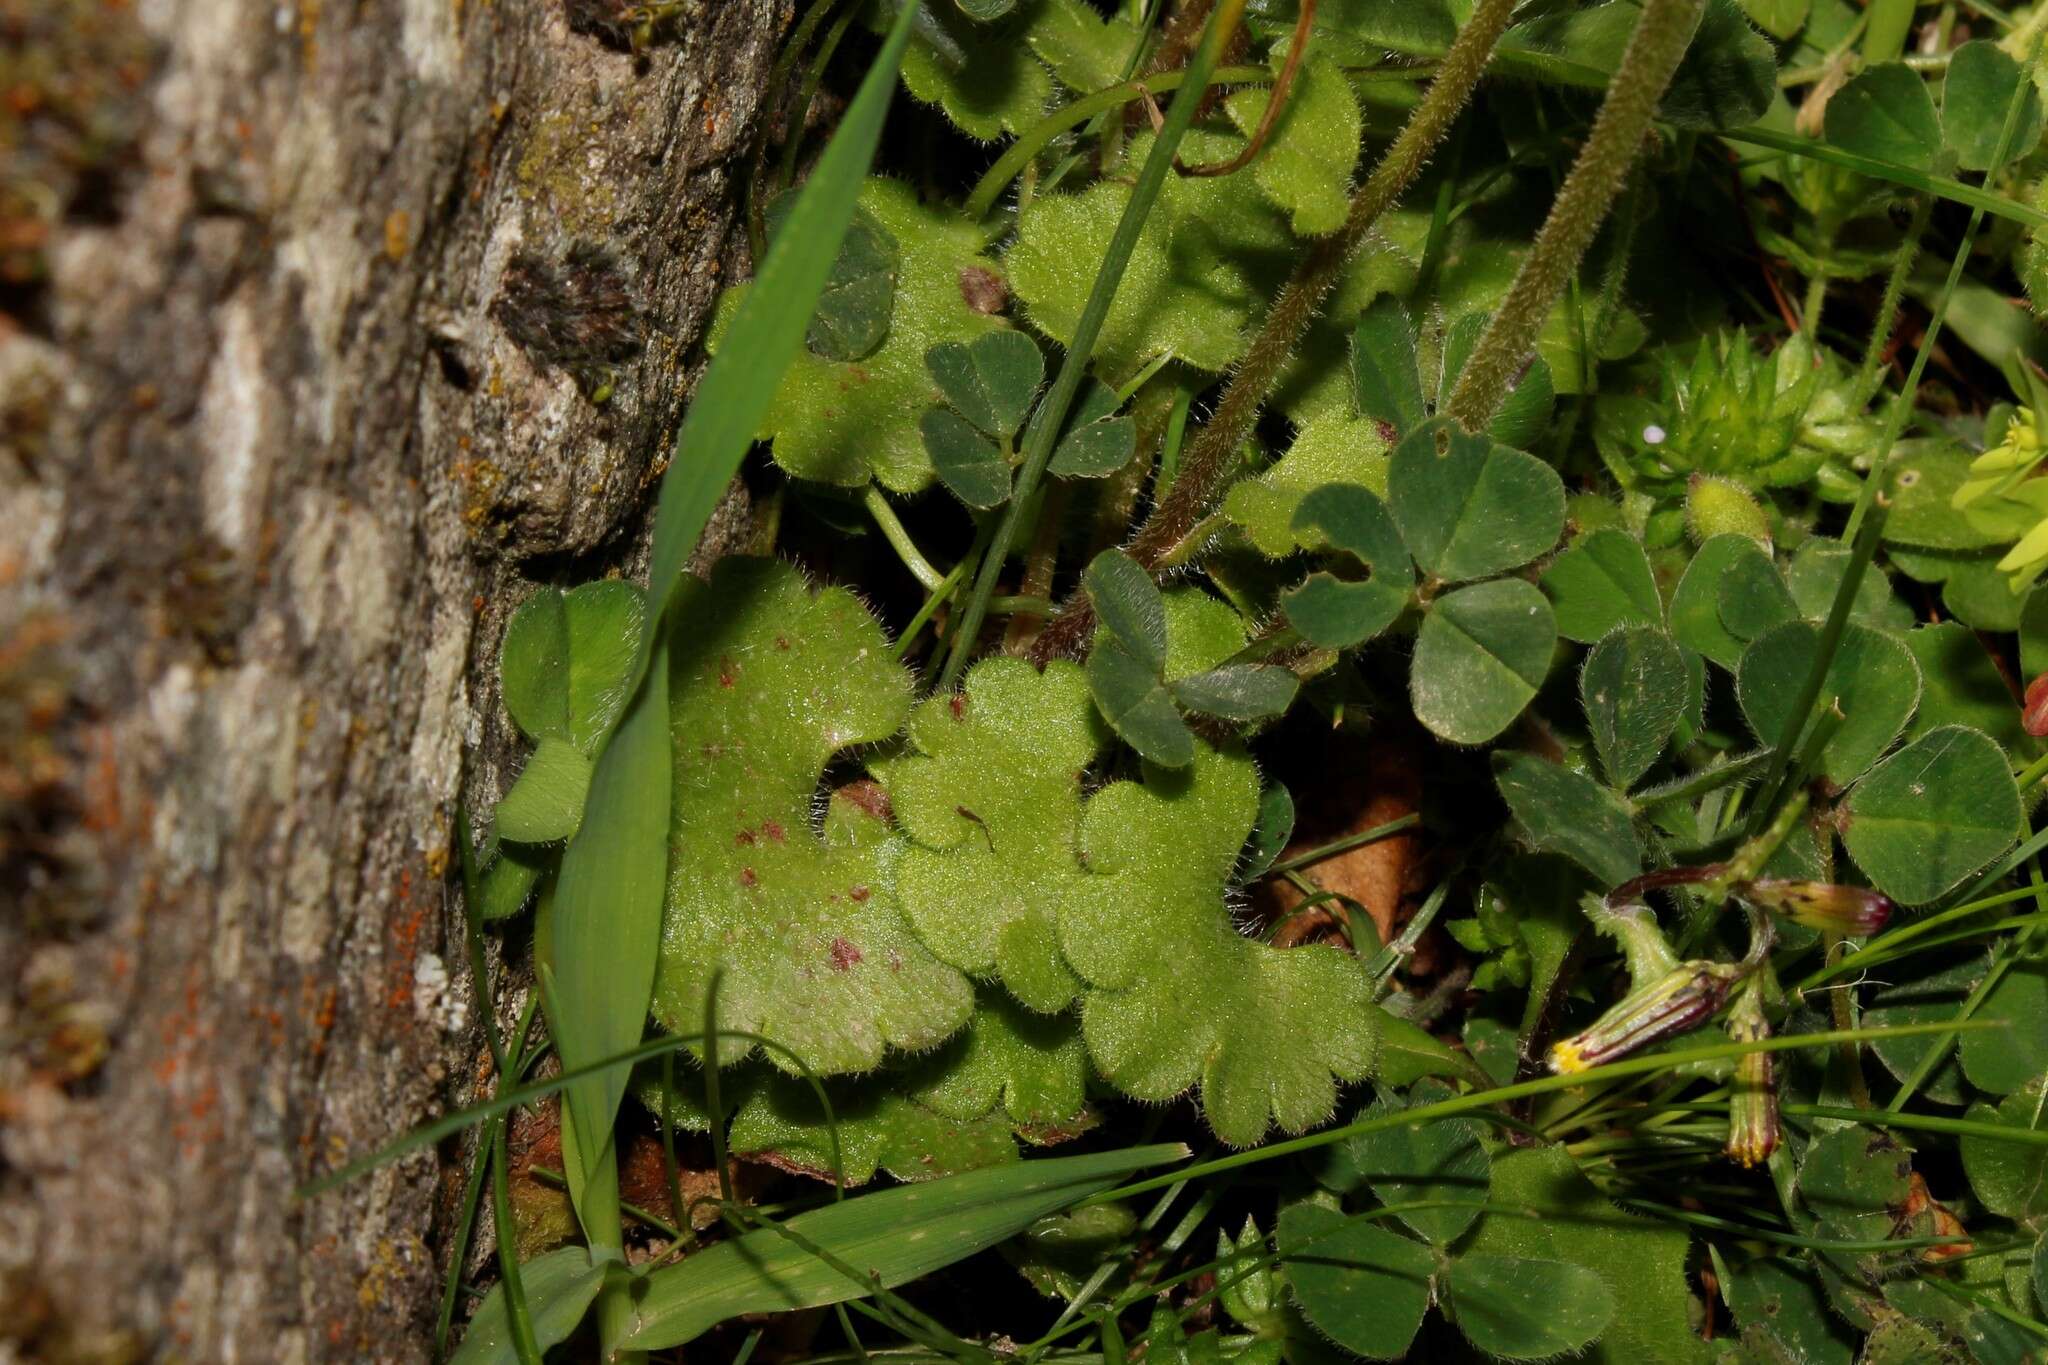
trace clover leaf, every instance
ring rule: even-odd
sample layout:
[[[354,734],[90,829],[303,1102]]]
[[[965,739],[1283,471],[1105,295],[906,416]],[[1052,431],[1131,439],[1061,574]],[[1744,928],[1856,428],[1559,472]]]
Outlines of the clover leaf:
[[[669,895],[653,1002],[655,1018],[674,1032],[699,1031],[713,977],[720,978],[717,1021],[722,1028],[757,1032],[797,1052],[817,1073],[871,1070],[889,1047],[924,1050],[946,1039],[966,1021],[972,1002],[966,978],[936,959],[911,933],[889,887],[899,842],[886,823],[847,794],[833,797],[820,834],[812,826],[813,800],[826,765],[841,749],[893,735],[909,710],[909,678],[890,658],[882,632],[855,597],[840,588],[812,594],[797,570],[775,561],[726,559],[707,582],[687,581],[677,608],[690,627],[673,638],[671,708],[676,778]]]
[[[899,245],[901,257],[893,316],[880,346],[857,361],[840,362],[806,351],[797,355],[784,375],[760,432],[776,463],[795,478],[855,488],[873,479],[898,492],[918,492],[934,477],[917,420],[935,397],[924,356],[935,343],[968,341],[1001,328],[1003,323],[976,310],[962,294],[962,272],[988,269],[978,229],[940,210],[923,206],[909,185],[875,176],[861,189],[860,206]],[[715,353],[748,284],[740,285],[722,297],[710,344]]]
[[[1624,531],[1609,527],[1593,530],[1577,539],[1551,562],[1542,575],[1541,585],[1552,601],[1560,635],[1577,643],[1592,644],[1621,626],[1658,626],[1663,620],[1663,606],[1641,541]]]
[[[1829,664],[1822,690],[1823,700],[1832,696],[1845,718],[1822,749],[1821,770],[1839,788],[1847,785],[1877,760],[1904,729],[1920,699],[1920,671],[1910,651],[1893,636],[1862,626],[1848,625]],[[1777,744],[1819,649],[1821,629],[1809,621],[1790,621],[1763,634],[1743,652],[1737,672],[1737,696],[1755,734],[1764,744]]]
[[[1044,361],[1036,342],[1019,332],[993,332],[970,343],[942,342],[927,352],[926,364],[947,406],[930,409],[919,423],[926,447],[940,480],[967,505],[982,511],[1000,505],[1010,497],[1013,465],[1046,415],[1045,404],[1032,411],[1044,373]],[[1127,465],[1135,452],[1136,432],[1133,418],[1117,415],[1117,395],[1099,381],[1089,377],[1069,414],[1050,460],[1051,473],[1064,477],[1103,477]]]
[[[1400,536],[1382,501],[1365,487],[1330,483],[1302,497],[1294,513],[1294,536],[1342,552],[1366,570],[1366,577],[1341,577],[1326,571],[1313,573],[1302,583],[1282,596],[1282,605],[1291,625],[1312,643],[1328,648],[1347,648],[1376,636],[1390,626],[1408,604],[1414,589],[1414,569]]]
[[[1452,582],[1483,578],[1523,565],[1554,546],[1564,526],[1564,490],[1555,470],[1535,457],[1494,442],[1489,436],[1467,434],[1447,420],[1427,423],[1404,436],[1393,452],[1388,479],[1389,507],[1415,562],[1428,573]]]
[[[1686,683],[1685,664],[1678,645],[1666,632],[1649,626],[1617,630],[1589,651],[1579,679],[1582,703],[1602,765],[1611,783],[1626,790],[1653,765],[1679,727],[1685,701]]]
[[[1200,1084],[1204,1114],[1221,1141],[1250,1146],[1274,1123],[1292,1133],[1328,1118],[1336,1102],[1336,1082],[1369,1075],[1377,1052],[1379,1015],[1363,963],[1328,944],[1277,950],[1241,935],[1225,897],[1236,859],[1257,817],[1261,791],[1249,757],[1202,746],[1186,770],[1149,769],[1143,782],[1117,782],[1093,796],[1084,811],[1080,848],[1088,874],[1063,900],[1059,918],[1061,942],[1068,960],[1087,983],[1081,1020],[1089,1051],[1101,1076],[1128,1095],[1157,1102]]]
[[[1082,876],[1074,853],[1081,812],[1081,777],[1106,740],[1080,667],[1056,661],[1041,674],[1019,659],[991,659],[969,671],[962,693],[931,699],[914,712],[908,729],[912,752],[876,768],[890,795],[896,820],[911,842],[895,868],[897,893],[908,921],[926,946],[941,960],[980,978],[992,975],[1033,1011],[1056,1012],[1071,1003],[1080,986],[1059,952],[1055,915],[1064,891]]]
[[[1535,696],[1548,672],[1556,640],[1555,620],[1548,602],[1537,588],[1522,580],[1508,577],[1462,588],[1433,602],[1418,634],[1410,672],[1410,699],[1416,716],[1432,733],[1458,744],[1482,744],[1501,734]]]

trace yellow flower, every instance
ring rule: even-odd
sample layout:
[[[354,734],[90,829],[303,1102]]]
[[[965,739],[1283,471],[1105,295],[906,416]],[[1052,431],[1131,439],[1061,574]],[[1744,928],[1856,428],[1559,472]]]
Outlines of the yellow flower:
[[[2013,593],[2023,592],[2048,566],[2048,478],[2032,478],[2048,455],[2048,448],[2035,412],[2020,406],[2009,421],[2000,443],[1972,461],[1969,477],[1956,492],[1952,503],[1979,532],[2013,540],[2013,545],[1996,567],[2009,574]]]

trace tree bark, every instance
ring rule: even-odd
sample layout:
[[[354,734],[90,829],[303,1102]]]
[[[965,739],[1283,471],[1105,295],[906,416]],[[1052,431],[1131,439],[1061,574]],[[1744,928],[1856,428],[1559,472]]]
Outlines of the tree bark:
[[[738,216],[746,147],[790,0],[673,0],[638,53],[622,0],[361,0],[0,0],[0,42],[22,44],[21,72],[56,71],[1,130],[0,193],[0,1323],[0,1359],[415,1360],[427,1355],[439,1289],[435,1236],[451,1202],[456,1148],[408,1157],[336,1195],[296,1204],[293,1186],[476,1094],[485,1072],[450,881],[453,808],[465,776],[487,806],[511,751],[492,676],[503,619],[536,581],[571,582],[634,564],[696,345],[717,291],[746,261]]]

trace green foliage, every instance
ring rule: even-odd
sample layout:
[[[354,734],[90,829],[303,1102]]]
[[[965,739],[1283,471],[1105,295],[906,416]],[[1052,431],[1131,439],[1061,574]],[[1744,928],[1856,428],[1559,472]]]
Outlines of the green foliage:
[[[1270,142],[1254,164],[1252,174],[1261,192],[1277,207],[1288,212],[1294,232],[1308,237],[1325,236],[1340,227],[1346,213],[1351,166],[1358,154],[1361,125],[1359,106],[1342,68],[1331,58],[1313,51],[1299,73],[1287,107],[1282,111]],[[1234,92],[1224,103],[1232,122],[1249,138],[1267,112],[1271,92],[1256,86]]]
[[[1436,1261],[1428,1248],[1363,1218],[1348,1218],[1334,1210],[1305,1202],[1282,1209],[1276,1239],[1297,1304],[1314,1328],[1348,1352],[1370,1359],[1397,1360],[1405,1355],[1429,1306]]]
[[[902,254],[893,313],[880,346],[859,360],[842,362],[805,351],[786,370],[757,436],[771,442],[776,463],[795,478],[853,487],[875,480],[898,492],[915,492],[928,484],[934,473],[916,419],[934,400],[933,379],[926,366],[926,352],[936,344],[969,342],[1002,324],[974,310],[961,291],[962,271],[988,267],[978,232],[946,213],[922,206],[910,186],[876,177],[861,190],[860,205],[876,226],[896,241]],[[750,286],[741,285],[724,296],[711,342],[716,355]]]
[[[1087,802],[1078,845],[1088,873],[1063,901],[1058,923],[1066,957],[1088,984],[1082,1018],[1091,1057],[1106,1080],[1140,1100],[1165,1100],[1199,1083],[1204,1113],[1220,1140],[1242,1147],[1258,1141],[1272,1124],[1296,1132],[1327,1119],[1336,1104],[1336,1082],[1369,1075],[1378,1049],[1378,1016],[1361,963],[1327,944],[1280,950],[1246,939],[1236,929],[1224,897],[1232,868],[1257,815],[1260,788],[1248,757],[1202,748],[1182,773],[1151,772],[1144,782],[1113,783]]]
[[[1499,736],[1536,695],[1549,668],[1557,636],[1554,615],[1540,591],[1522,580],[1509,578],[1463,587],[1435,601],[1418,634],[1411,671],[1410,694],[1416,717],[1434,733],[1455,743],[1480,744]]]
[[[1957,725],[1932,730],[1884,761],[1850,795],[1845,805],[1844,844],[1878,887],[1907,905],[1926,904],[1959,884],[2011,845],[2019,831],[2020,804],[2016,787],[1997,746],[1981,733]]]
[[[2025,31],[1958,44],[1900,0],[1620,0],[1533,6],[1322,0],[1296,53],[1296,0],[1251,0],[1229,69],[1213,26],[1189,70],[1157,7],[1078,0],[883,0],[805,10],[774,82],[783,171],[749,190],[770,246],[761,277],[721,301],[712,363],[664,477],[650,594],[621,581],[539,592],[508,624],[498,666],[505,713],[532,747],[461,867],[471,930],[538,903],[533,957],[563,1091],[562,1164],[585,1237],[480,1302],[464,1351],[511,1359],[519,1303],[545,1351],[593,1314],[600,1353],[669,1349],[730,1320],[864,1300],[856,1353],[1318,1365],[1347,1358],[1853,1361],[2020,1358],[2036,1344],[2048,1003],[2028,815],[2039,798],[2036,674],[2048,673],[2048,453],[2035,324],[2003,296],[2039,275],[2041,99]],[[734,1183],[722,1225],[679,1259],[652,1222],[626,1236],[613,1112],[629,1084]],[[860,39],[860,21],[911,44],[900,78],[920,112],[870,161],[896,58],[880,62],[805,189],[781,194]],[[751,435],[769,448],[746,478],[753,553],[676,584]],[[1188,1175],[1111,1187],[1179,1150],[1115,1148],[1194,1121],[1228,1152]],[[1289,55],[1306,56],[1263,145],[1230,175],[1179,174],[1248,153]],[[1040,1326],[986,1281],[1013,1269],[1063,1308]],[[1668,1059],[1662,1038],[1717,1027],[1741,1046]],[[1622,1075],[1541,1075],[1653,1042]],[[673,1091],[644,1034],[651,1014],[682,1066]],[[831,1177],[885,1189],[805,1211]],[[1961,1225],[1977,1252],[1955,1258],[1914,1243]],[[1108,1151],[1065,1161],[1035,1153],[1086,1133]]]
[[[895,866],[897,893],[911,927],[940,959],[976,977],[995,976],[1020,1002],[1041,1013],[1062,1010],[1080,987],[1058,950],[1056,914],[1064,895],[1083,875],[1071,856],[1080,820],[1082,775],[1105,741],[1080,668],[1061,661],[1039,674],[1020,661],[996,659],[969,672],[962,694],[924,702],[910,719],[911,754],[876,768],[888,789],[897,823],[912,843]]]
[[[851,798],[834,796],[820,835],[811,826],[812,799],[828,759],[847,747],[888,737],[909,713],[908,677],[890,661],[879,629],[854,597],[840,588],[813,593],[794,569],[769,561],[728,560],[681,596],[693,628],[673,641],[671,728],[677,759],[667,912],[663,927],[653,1014],[672,1031],[700,1028],[714,974],[721,974],[716,1015],[721,1027],[754,1031],[786,1046],[818,1073],[857,1072],[875,1067],[888,1047],[923,1050],[964,1025],[972,1003],[968,983],[915,939],[894,896],[889,871],[900,848],[888,827]]]

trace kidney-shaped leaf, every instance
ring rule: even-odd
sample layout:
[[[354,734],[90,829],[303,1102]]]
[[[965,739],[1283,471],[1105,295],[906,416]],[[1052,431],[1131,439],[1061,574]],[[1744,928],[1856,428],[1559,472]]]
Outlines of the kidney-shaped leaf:
[[[1851,856],[1877,887],[1906,905],[1932,902],[2009,847],[2019,832],[2021,809],[2017,786],[2001,749],[1980,732],[1958,725],[1932,730],[1880,764],[1849,794],[1843,838]]]
[[[1565,490],[1553,468],[1530,455],[1496,443],[1488,436],[1466,434],[1449,421],[1437,420],[1416,429],[1394,449],[1389,472],[1389,498],[1393,518],[1416,562],[1431,574],[1453,582],[1481,578],[1523,565],[1553,547],[1562,532]]]
[[[1556,641],[1556,627],[1550,604],[1532,584],[1511,578],[1464,587],[1436,601],[1419,631],[1411,666],[1410,693],[1415,714],[1433,733],[1458,744],[1479,744],[1491,740],[1507,728],[1535,696],[1547,672]]]

